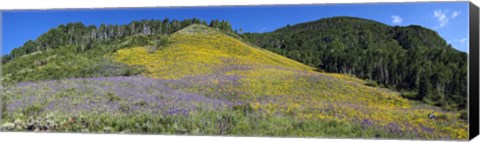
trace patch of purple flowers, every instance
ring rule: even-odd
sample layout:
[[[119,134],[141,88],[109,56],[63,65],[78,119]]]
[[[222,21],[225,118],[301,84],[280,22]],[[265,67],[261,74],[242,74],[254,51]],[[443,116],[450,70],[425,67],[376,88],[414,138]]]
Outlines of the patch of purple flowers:
[[[189,85],[181,81],[171,80],[161,80],[136,76],[131,77],[100,77],[96,78],[55,80],[51,81],[29,82],[20,83],[10,91],[16,95],[9,98],[7,107],[9,112],[17,112],[20,110],[24,110],[30,106],[36,104],[42,106],[42,111],[47,112],[58,112],[64,114],[75,114],[79,112],[91,112],[116,114],[117,113],[142,113],[157,114],[180,115],[187,115],[191,112],[202,110],[206,111],[211,110],[221,110],[236,105],[230,101],[214,98],[210,98],[200,94],[183,91],[180,89]],[[170,87],[178,84],[177,88]]]

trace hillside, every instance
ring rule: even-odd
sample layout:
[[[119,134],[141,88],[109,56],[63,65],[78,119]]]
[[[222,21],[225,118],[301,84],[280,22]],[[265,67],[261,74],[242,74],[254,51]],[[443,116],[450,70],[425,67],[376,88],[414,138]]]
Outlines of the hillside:
[[[225,73],[239,69],[257,68],[276,67],[288,68],[300,70],[314,70],[310,67],[260,48],[252,47],[236,39],[222,33],[200,25],[192,25],[171,35],[168,40],[172,42],[166,47],[162,47],[156,50],[149,49],[150,47],[137,47],[120,50],[116,53],[115,60],[124,63],[131,65],[142,65],[146,67],[150,77],[165,79],[173,79],[199,75],[218,75],[223,73],[220,71],[226,71]]]
[[[234,34],[229,23],[225,21],[211,20],[209,24],[206,21],[194,18],[190,19],[178,20],[171,20],[167,18],[161,20],[150,20],[132,21],[131,23],[123,25],[108,25],[102,24],[98,27],[94,25],[85,25],[81,23],[73,23],[63,24],[49,30],[34,40],[29,40],[22,46],[14,49],[9,53],[2,57],[2,74],[4,78],[3,83],[15,83],[27,81],[49,80],[56,79],[87,77],[115,76],[122,75],[133,75],[137,74],[143,70],[142,68],[125,66],[124,64],[114,62],[109,58],[103,58],[116,50],[137,45],[160,45],[164,37],[188,26],[194,24],[199,24],[211,27],[229,35],[238,37],[238,35]]]
[[[417,25],[404,26],[390,26],[371,20],[352,17],[332,17],[309,22],[291,25],[266,33],[246,33],[241,36],[255,45],[324,71],[355,75],[360,78],[376,84],[403,92],[402,96],[414,100],[419,100],[429,104],[452,110],[466,110],[467,98],[467,54],[456,50],[434,31]]]
[[[31,75],[46,68],[63,69],[80,66],[88,69],[102,61],[121,72],[117,74],[108,72],[113,68],[96,68],[84,76],[51,80],[42,78],[37,81],[16,83],[8,88],[8,95],[4,97],[6,109],[3,113],[3,129],[22,131],[28,130],[45,131],[147,133],[209,135],[323,137],[403,138],[408,139],[467,139],[468,126],[459,113],[417,103],[401,97],[399,93],[388,89],[366,86],[366,81],[344,74],[319,72],[313,68],[264,49],[252,46],[220,30],[194,24],[169,35],[163,36],[129,36],[121,40],[100,46],[84,53],[67,52],[68,46],[17,58],[4,65],[6,69],[12,66],[23,67],[22,63],[35,62],[31,58],[48,60],[46,64],[32,65]],[[439,119],[431,120],[426,116],[431,112],[435,112]],[[74,66],[67,63],[83,62]],[[142,70],[127,71],[133,68]],[[52,73],[45,71],[44,76]],[[108,75],[115,77],[104,77]]]

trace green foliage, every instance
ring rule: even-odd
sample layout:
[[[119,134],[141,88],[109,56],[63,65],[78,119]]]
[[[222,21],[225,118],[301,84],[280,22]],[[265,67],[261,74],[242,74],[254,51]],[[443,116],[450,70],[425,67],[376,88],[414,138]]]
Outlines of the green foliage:
[[[31,105],[25,108],[25,111],[24,109],[23,114],[27,115],[28,116],[35,116],[39,114],[40,114],[41,111],[43,111],[43,107],[41,105],[37,104],[32,104],[34,105]]]
[[[243,38],[258,46],[269,50],[306,64],[328,72],[351,74],[363,79],[373,80],[381,86],[400,90],[415,91],[419,95],[408,97],[417,100],[426,100],[432,104],[446,108],[466,109],[467,81],[467,53],[458,51],[446,43],[435,31],[414,25],[403,27],[397,26],[393,27],[370,20],[350,17],[334,17],[285,27],[266,33],[248,33],[242,34]]]
[[[86,26],[82,23],[69,23],[66,25],[61,25],[48,31],[40,36],[35,41],[29,40],[23,46],[13,49],[12,52],[6,55],[2,56],[2,63],[4,64],[14,59],[22,57],[22,56],[38,52],[47,51],[69,45],[76,46],[76,52],[84,52],[93,48],[94,48],[95,44],[107,44],[126,37],[136,35],[150,36],[153,35],[168,35],[193,24],[200,24],[208,26],[207,22],[196,18],[190,19],[186,19],[182,21],[174,20],[170,20],[167,18],[163,20],[150,20],[132,21],[131,23],[124,25],[108,25],[102,24],[98,27],[94,26],[95,25]],[[209,26],[229,33],[233,32],[231,25],[228,21],[220,20],[212,20]],[[147,41],[141,39],[135,39],[133,44],[145,44]]]
[[[140,106],[146,106],[147,104],[147,102],[143,101],[138,101],[140,102],[136,102],[133,104]]]
[[[148,44],[149,40],[147,37],[143,36],[133,36],[131,40],[130,39],[129,44],[125,45],[125,47],[131,47],[135,45],[139,46],[143,46]]]
[[[101,61],[89,68],[84,69],[83,71],[84,77],[95,76],[93,77],[112,76],[129,76],[138,75],[144,72],[145,68],[140,66],[130,66],[125,64],[119,63],[109,60],[105,60]]]
[[[0,113],[0,119],[4,119],[7,115],[7,105],[6,101],[7,103],[7,98],[6,94],[2,94],[1,96],[0,94],[0,101],[1,105],[0,107],[1,113],[0,111],[1,115]]]
[[[459,118],[466,121],[468,120],[468,111],[466,110],[461,110],[460,113],[460,117]]]
[[[157,38],[154,40],[154,44],[153,45],[149,45],[148,48],[148,53],[152,54],[153,53],[159,49],[160,49],[167,46],[170,42],[168,41],[168,37],[164,36],[160,36],[162,37]]]
[[[161,37],[155,41],[155,46],[160,47],[167,46],[169,42],[167,37]]]
[[[113,93],[109,92],[107,93],[108,101],[111,102],[119,101],[122,99]]]
[[[121,103],[119,108],[121,112],[126,113],[130,112],[132,110],[131,106],[130,106],[125,103]]]
[[[375,87],[379,86],[378,85],[374,80],[367,79],[365,85]]]
[[[136,66],[131,66],[113,61],[107,56],[112,52],[122,47],[120,42],[116,41],[110,45],[101,45],[103,44],[96,45],[97,47],[87,51],[79,53],[75,52],[78,47],[74,46],[66,46],[56,49],[52,49],[47,52],[38,52],[34,54],[27,55],[21,58],[16,59],[2,66],[3,71],[2,74],[8,77],[9,82],[35,81],[40,80],[46,80],[68,78],[90,77],[113,76],[131,76],[140,74],[144,72],[144,67]]]
[[[97,115],[81,115],[80,117],[59,115],[52,117],[45,117],[45,119],[32,120],[40,125],[32,125],[32,127],[44,127],[49,129],[43,130],[70,132],[88,132],[111,133],[171,134],[204,135],[226,135],[249,136],[271,136],[304,137],[335,137],[339,138],[356,137],[365,137],[369,138],[382,137],[413,138],[413,134],[403,132],[392,134],[388,128],[382,127],[366,127],[359,124],[351,124],[335,120],[327,120],[323,121],[313,120],[300,120],[289,117],[274,117],[262,115],[255,113],[246,117],[240,112],[219,112],[215,111],[196,114],[191,115],[190,117],[142,114],[109,116],[105,114]],[[28,123],[28,121],[20,120],[16,124],[12,123],[13,127],[21,123]],[[27,127],[23,127],[21,131],[28,130]]]
[[[241,112],[246,116],[254,111],[253,106],[252,108],[251,104],[246,104],[242,105],[237,105],[233,106],[233,110]]]
[[[439,120],[447,120],[447,118],[448,120],[447,115],[443,114],[438,114],[440,115],[436,115],[435,118]]]
[[[75,88],[71,88],[69,89],[64,90],[66,91],[62,91],[56,95],[59,97],[62,98],[68,97],[75,94],[76,92],[75,93]]]
[[[401,94],[400,95],[405,98],[413,100],[418,100],[418,94],[417,92],[409,91],[401,91]]]

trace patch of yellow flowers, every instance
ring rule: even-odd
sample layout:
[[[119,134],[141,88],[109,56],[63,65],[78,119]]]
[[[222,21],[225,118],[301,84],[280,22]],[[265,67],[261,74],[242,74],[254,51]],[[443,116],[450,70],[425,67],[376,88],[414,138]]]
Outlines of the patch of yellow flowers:
[[[218,33],[214,34],[174,34],[168,39],[174,43],[149,54],[147,47],[137,47],[120,50],[115,53],[114,57],[116,61],[134,65],[144,65],[147,69],[146,76],[162,79],[178,79],[190,76],[218,74],[242,76],[240,85],[228,88],[232,91],[245,92],[240,98],[250,102],[253,109],[257,110],[262,109],[269,115],[277,113],[290,114],[299,119],[330,120],[337,120],[348,122],[367,119],[373,121],[375,126],[385,126],[391,123],[397,124],[402,131],[418,131],[419,135],[426,137],[443,136],[449,136],[453,139],[466,139],[468,135],[468,126],[466,122],[459,120],[457,112],[442,112],[446,119],[431,120],[426,115],[439,109],[428,106],[416,106],[411,102],[403,98],[396,92],[390,90],[365,86],[365,81],[351,76],[341,74],[316,72],[310,67],[268,51],[250,46],[234,38]],[[219,72],[219,70],[233,64],[251,67],[246,70],[233,70],[225,72]],[[264,96],[279,97],[278,101],[266,103],[261,102]],[[431,133],[421,128],[431,128],[435,132]],[[219,80],[210,80],[213,85],[219,84]],[[224,60],[230,58],[230,62]]]

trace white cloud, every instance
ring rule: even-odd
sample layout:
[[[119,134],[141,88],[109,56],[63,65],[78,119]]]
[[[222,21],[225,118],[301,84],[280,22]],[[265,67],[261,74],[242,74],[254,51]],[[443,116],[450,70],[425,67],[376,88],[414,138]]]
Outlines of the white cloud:
[[[392,15],[391,17],[392,19],[392,23],[397,24],[401,24],[403,22],[403,18],[399,17],[401,16],[396,15]]]
[[[444,27],[448,22],[449,18],[446,15],[446,11],[444,12],[440,10],[435,10],[434,13],[435,18],[436,18],[439,23],[438,29],[439,28]]]
[[[460,39],[454,39],[451,41],[457,43],[462,46],[467,46],[468,48],[469,40],[468,38],[462,38]]]
[[[458,11],[450,12],[447,10],[435,10],[434,13],[434,18],[436,18],[438,22],[438,26],[434,28],[436,29],[441,28],[445,26],[446,26],[449,21],[450,20],[455,18],[462,12]],[[449,15],[451,16],[448,16]]]
[[[455,48],[459,50],[468,52],[469,44],[469,40],[466,36],[465,38],[459,38],[448,40],[448,43],[452,45]]]
[[[451,18],[454,18],[458,16],[461,12],[460,11],[456,11],[451,14]]]
[[[458,42],[459,42],[463,45],[464,45],[468,43],[468,39],[466,38],[461,38],[463,39],[459,39]]]
[[[459,38],[461,39],[455,38],[457,39],[453,39],[454,42],[465,43],[468,41],[468,38]]]

